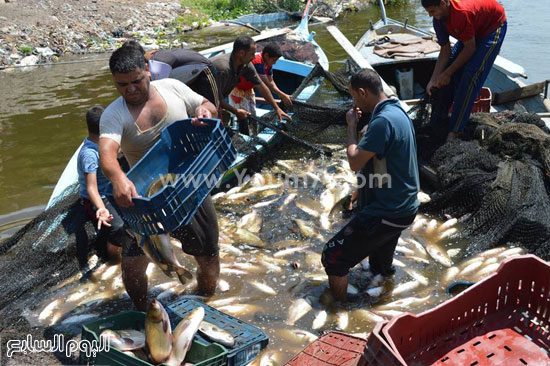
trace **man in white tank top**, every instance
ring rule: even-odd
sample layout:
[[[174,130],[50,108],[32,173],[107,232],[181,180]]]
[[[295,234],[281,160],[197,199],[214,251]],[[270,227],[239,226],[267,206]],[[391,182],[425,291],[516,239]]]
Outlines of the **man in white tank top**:
[[[134,166],[158,139],[163,128],[173,122],[194,115],[193,124],[202,124],[198,118],[217,117],[216,107],[202,96],[194,92],[184,84],[174,79],[166,79],[150,82],[150,76],[142,53],[133,47],[123,47],[113,52],[109,63],[115,85],[121,96],[109,105],[101,117],[99,150],[101,165],[105,175],[112,183],[115,200],[120,206],[127,207],[132,206],[132,198],[137,196],[136,188],[122,170],[117,160],[117,151],[120,146],[130,165]],[[171,234],[182,242],[182,249],[187,253],[194,256],[198,264],[198,293],[212,295],[215,291],[219,274],[218,239],[218,226],[214,206],[208,196],[189,225],[181,227]],[[145,311],[147,307],[147,277],[144,270],[149,262],[135,241],[123,244],[122,276],[126,289],[136,308],[141,311]]]

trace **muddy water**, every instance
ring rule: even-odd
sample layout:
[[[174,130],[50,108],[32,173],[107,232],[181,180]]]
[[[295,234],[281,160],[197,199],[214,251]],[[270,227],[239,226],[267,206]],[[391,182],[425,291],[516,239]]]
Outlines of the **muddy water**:
[[[352,273],[352,284],[361,294],[371,287],[383,287],[383,294],[352,303],[352,309],[342,309],[331,303],[319,258],[324,241],[339,230],[346,222],[339,215],[332,217],[332,229],[322,230],[320,219],[297,208],[295,201],[279,211],[286,197],[294,192],[304,202],[320,201],[322,192],[327,188],[324,184],[316,189],[286,187],[250,196],[251,201],[233,202],[221,198],[217,203],[221,229],[222,277],[229,285],[227,291],[218,293],[211,301],[236,297],[235,304],[249,304],[240,312],[238,307],[227,307],[222,309],[262,328],[270,337],[269,350],[276,352],[276,358],[281,364],[313,340],[308,334],[292,332],[303,329],[315,336],[328,329],[343,329],[350,333],[364,333],[370,331],[376,318],[356,308],[380,311],[422,311],[448,298],[444,292],[446,267],[427,256],[397,253],[397,272],[393,279],[374,286],[367,272],[357,267]],[[105,55],[98,55],[94,62],[42,68],[24,72],[0,73],[0,84],[3,90],[0,114],[0,231],[5,236],[34,215],[47,200],[68,159],[85,136],[86,129],[84,119],[86,109],[93,104],[107,104],[116,97],[106,65]],[[48,298],[25,313],[34,324],[48,325],[55,323],[61,328],[67,327],[78,334],[82,321],[128,309],[130,305],[121,285],[120,270],[116,267],[100,266],[91,279],[83,283],[76,281],[59,286]],[[530,24],[542,17],[541,3],[524,9],[507,0],[504,5],[510,7],[510,19],[520,17],[524,22],[515,22],[516,33],[509,32],[503,53],[520,63],[519,56],[526,57],[524,65],[536,80],[544,78],[544,64],[528,58],[521,48],[533,43],[531,56],[543,53],[540,36],[518,38],[518,34],[530,34]],[[277,199],[272,205],[256,209],[264,221],[259,236],[266,248],[251,247],[240,243],[235,234],[238,220],[250,212],[252,204]],[[372,8],[364,12],[344,15],[336,24],[354,43],[371,21],[377,21],[378,9]],[[436,243],[445,250],[463,248],[463,244],[450,237],[439,241],[440,231],[421,224],[416,233],[404,232],[404,241],[414,236],[417,241]],[[322,178],[323,172],[335,178],[339,173],[331,160],[307,159],[300,162],[289,162],[291,169],[300,172],[308,170]],[[317,39],[327,53],[334,69],[347,56],[323,27],[311,26],[317,33]],[[430,21],[414,1],[411,5],[388,9],[388,15],[397,19],[409,18],[411,24],[429,27]],[[183,40],[199,48],[231,40],[235,36],[208,30],[200,35],[186,35]],[[414,285],[415,289],[392,295],[392,290],[397,286],[415,279],[400,266],[400,263],[427,278],[427,284]],[[306,299],[312,308],[291,326],[287,324],[291,305],[300,299]],[[275,258],[274,254],[280,249],[273,246],[283,240],[297,241],[285,245],[307,246],[306,250]],[[150,287],[174,281],[150,266]],[[504,258],[494,256],[473,261],[474,267],[490,269]],[[299,231],[294,218],[299,218],[316,229],[315,237],[309,238]],[[404,308],[398,304],[383,310],[382,305],[411,296],[421,299]],[[153,293],[169,301],[171,294],[164,291],[168,285],[154,287]],[[272,288],[274,294],[251,283],[253,279]],[[267,167],[262,173],[269,177],[281,167]],[[191,258],[183,257],[181,261],[190,268],[196,268]],[[325,323],[320,325],[324,309],[328,315]],[[476,280],[471,274],[464,274],[461,279]],[[190,290],[175,285],[175,293]],[[404,247],[414,251],[414,244],[405,242]],[[290,155],[300,156],[303,152],[297,151]],[[376,315],[389,317],[391,312]],[[67,301],[53,302],[61,298]]]
[[[347,222],[342,213],[342,208],[331,195],[350,191],[353,178],[345,161],[345,155],[343,150],[331,159],[307,158],[278,161],[266,167],[248,183],[236,187],[231,191],[214,196],[220,225],[221,273],[220,289],[212,299],[202,299],[213,306],[259,327],[269,335],[270,343],[263,355],[269,355],[282,364],[327,330],[339,330],[365,337],[377,320],[388,319],[404,311],[418,313],[449,298],[444,289],[452,280],[446,277],[450,270],[456,279],[476,281],[476,273],[485,268],[488,275],[506,256],[519,254],[517,250],[498,258],[498,253],[460,265],[464,244],[453,238],[460,226],[451,221],[444,224],[419,215],[414,225],[403,233],[395,259],[396,275],[389,279],[375,278],[360,264],[350,274],[350,293],[357,297],[344,307],[334,302],[327,289],[327,279],[320,262],[320,256],[324,243]],[[89,280],[83,282],[75,281],[60,285],[50,296],[34,309],[26,309],[25,314],[33,325],[55,325],[56,330],[78,332],[80,322],[129,309],[130,304],[123,287],[119,267],[102,264],[96,269]],[[183,286],[175,278],[169,278],[151,264],[148,268],[150,293],[166,303],[192,291],[193,285]],[[444,256],[450,256],[451,263],[439,263],[421,248],[428,245],[437,246]],[[190,256],[180,255],[181,263],[193,270],[196,266]],[[244,223],[244,215],[257,217]],[[322,216],[329,217],[328,227]],[[406,283],[412,288],[397,287]],[[294,307],[298,314],[291,314]],[[263,182],[255,185],[256,179]]]

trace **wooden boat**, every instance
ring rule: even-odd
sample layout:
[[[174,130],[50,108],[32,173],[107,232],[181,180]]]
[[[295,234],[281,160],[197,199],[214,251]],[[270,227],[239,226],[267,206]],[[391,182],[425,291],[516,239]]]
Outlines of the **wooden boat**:
[[[273,67],[275,80],[280,89],[286,93],[292,94],[313,68],[312,64],[287,60],[281,57]],[[327,71],[329,66],[327,57],[320,46],[314,41],[308,30],[307,22],[309,11],[309,3],[308,3],[300,24],[295,30],[288,28],[270,30],[254,37],[255,41],[268,40],[291,32],[299,39],[312,42],[316,45],[316,52],[320,63]],[[263,152],[267,146],[272,146],[279,141],[281,136],[273,130],[266,128],[257,135],[258,143],[254,145],[255,152],[250,154],[238,153],[236,160],[224,176],[221,183],[225,183],[233,178],[237,171],[245,167],[255,154]],[[66,196],[68,188],[73,186],[78,182],[77,163],[78,154],[82,145],[80,145],[71,158],[57,183],[46,207],[50,207]],[[199,52],[209,58],[224,53],[229,53],[232,49],[232,43],[228,43]],[[315,85],[304,89],[295,99],[306,102],[319,86]],[[258,103],[256,112],[259,117],[270,111],[271,107]],[[252,140],[250,136],[240,135],[246,141]],[[257,18],[259,22],[261,18]]]
[[[371,26],[354,46],[360,53],[381,76],[387,83],[397,87],[399,83],[396,76],[397,70],[412,69],[414,76],[415,94],[413,98],[404,99],[404,103],[411,105],[424,95],[424,90],[432,75],[439,52],[434,52],[413,58],[402,57],[397,59],[382,57],[374,53],[375,43],[388,38],[400,41],[405,41],[420,37],[435,37],[435,32],[420,29],[402,22],[385,17],[385,12],[383,9],[383,18]],[[491,111],[516,110],[535,113],[544,113],[550,111],[550,100],[541,96],[548,83],[539,83],[528,87],[524,81],[526,77],[524,68],[498,55],[484,86],[490,88],[494,98],[494,102]],[[498,102],[498,95],[507,97],[502,99],[503,103]],[[451,38],[452,45],[457,41]]]

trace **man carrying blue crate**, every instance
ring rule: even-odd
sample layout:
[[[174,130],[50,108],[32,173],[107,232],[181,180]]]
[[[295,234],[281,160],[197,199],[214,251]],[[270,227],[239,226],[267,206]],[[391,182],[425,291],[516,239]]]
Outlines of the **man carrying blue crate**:
[[[117,151],[120,146],[131,167],[135,165],[160,137],[161,130],[172,122],[188,118],[189,115],[194,115],[193,124],[203,125],[199,118],[217,117],[216,107],[204,97],[196,93],[180,81],[168,78],[152,82],[142,53],[134,47],[123,47],[112,53],[109,64],[115,86],[121,96],[109,105],[101,117],[99,150],[101,166],[106,176],[112,183],[114,196],[117,204],[123,207],[132,207],[132,197],[137,197],[136,188],[122,170],[117,160]],[[170,235],[179,240],[185,253],[193,255],[198,264],[197,277],[198,286],[197,293],[204,295],[212,295],[215,291],[220,270],[218,252],[218,226],[216,213],[211,198],[207,197],[189,224],[174,231]],[[123,246],[122,257],[122,276],[125,287],[136,308],[141,311],[147,310],[147,278],[145,270],[149,261],[136,242]]]
[[[438,89],[437,98],[432,118],[445,120],[453,100],[454,105],[450,121],[448,139],[459,137],[464,129],[469,118],[476,98],[479,94],[489,74],[503,43],[507,28],[507,22],[504,8],[495,0],[422,0],[422,5],[433,19],[433,24],[441,49],[433,74],[426,88],[427,93],[431,95],[434,88]],[[451,50],[449,36],[455,37],[458,41]]]

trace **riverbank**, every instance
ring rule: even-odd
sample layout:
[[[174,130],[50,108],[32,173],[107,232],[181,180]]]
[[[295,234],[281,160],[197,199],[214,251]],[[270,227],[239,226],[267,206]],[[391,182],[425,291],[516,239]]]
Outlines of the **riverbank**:
[[[67,2],[60,0],[0,0],[0,69],[13,70],[12,66],[31,66],[38,63],[56,62],[59,58],[67,54],[98,53],[112,51],[129,38],[136,38],[148,48],[166,48],[179,47],[182,43],[174,35],[212,24],[212,20],[206,16],[196,17],[196,9],[182,6],[180,0],[120,0],[83,0]],[[337,17],[343,10],[358,10],[368,6],[366,2],[355,0],[328,0],[314,5],[313,13],[318,16]]]

